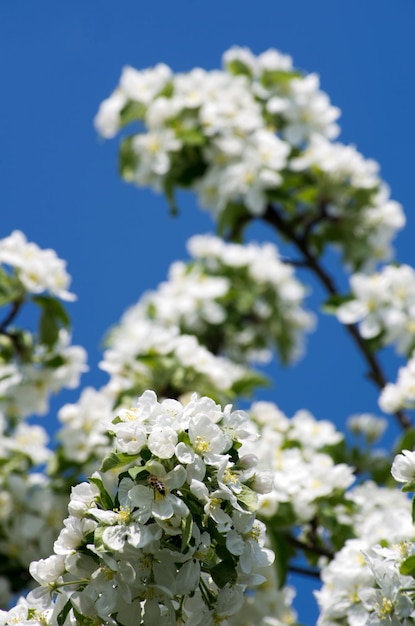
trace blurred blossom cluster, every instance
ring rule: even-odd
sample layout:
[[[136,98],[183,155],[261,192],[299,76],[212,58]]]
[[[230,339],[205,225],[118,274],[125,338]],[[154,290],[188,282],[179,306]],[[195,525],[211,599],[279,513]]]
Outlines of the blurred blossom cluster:
[[[395,344],[398,352],[409,356],[415,346],[415,272],[413,268],[407,265],[394,266],[390,265],[373,274],[366,275],[357,273],[350,277],[351,297],[337,308],[336,314],[341,323],[350,324],[358,323],[361,336],[367,339],[378,339],[381,346]]]
[[[172,389],[184,393],[195,389],[223,401],[246,389],[248,393],[252,384],[260,382],[260,377],[248,369],[249,362],[269,360],[273,351],[278,350],[283,361],[290,361],[301,353],[303,332],[313,327],[314,317],[301,307],[306,288],[294,277],[292,266],[281,261],[276,248],[271,244],[261,246],[253,243],[246,245],[226,243],[216,236],[207,235],[191,237],[188,245],[193,260],[188,263],[176,262],[170,268],[168,281],[162,283],[156,291],[145,294],[136,305],[130,308],[109,335],[101,367],[111,375],[105,392],[123,402],[148,388],[156,389],[160,395],[168,395]]]
[[[308,236],[317,252],[330,243],[340,249],[344,258],[354,268],[371,267],[392,256],[391,240],[406,221],[400,205],[389,198],[389,191],[378,175],[378,165],[372,160],[365,160],[354,147],[332,142],[340,132],[336,122],[340,113],[320,87],[317,74],[306,75],[294,68],[290,57],[271,49],[255,57],[248,49],[235,47],[227,51],[223,58],[223,70],[207,71],[197,68],[187,73],[175,74],[164,64],[140,71],[125,66],[116,90],[101,105],[95,119],[96,128],[103,137],[112,138],[124,127],[138,121],[138,131],[123,139],[120,154],[122,175],[128,181],[164,192],[175,210],[174,192],[176,188],[188,188],[194,190],[201,206],[212,212],[220,226],[232,228],[245,218],[266,215],[270,204],[280,207],[293,230],[308,227]]]

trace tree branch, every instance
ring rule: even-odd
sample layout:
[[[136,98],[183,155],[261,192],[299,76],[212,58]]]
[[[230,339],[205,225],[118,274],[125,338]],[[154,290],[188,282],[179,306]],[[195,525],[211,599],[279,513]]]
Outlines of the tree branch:
[[[9,325],[17,315],[23,303],[23,299],[19,299],[14,301],[13,301],[9,312],[5,318],[0,324],[0,334],[7,334],[7,328]]]
[[[302,575],[314,578],[320,580],[320,571],[316,569],[313,569],[294,565],[290,565],[288,569],[290,573]]]
[[[275,228],[297,247],[298,251],[303,255],[304,261],[304,266],[314,273],[329,295],[340,295],[340,292],[330,274],[322,267],[314,254],[310,249],[308,243],[308,236],[300,235],[296,233],[289,222],[285,221],[278,211],[276,207],[269,204],[263,217],[264,221]],[[379,389],[383,389],[388,381],[376,356],[368,350],[366,342],[361,336],[357,327],[355,324],[344,325],[344,326],[366,362],[369,368],[368,377]],[[398,422],[403,429],[407,429],[411,427],[411,420],[404,411],[398,410],[394,414]]]
[[[305,552],[311,552],[319,556],[323,556],[331,560],[334,558],[335,554],[330,548],[318,545],[314,543],[303,541],[291,535],[287,535],[287,540],[292,546]]]

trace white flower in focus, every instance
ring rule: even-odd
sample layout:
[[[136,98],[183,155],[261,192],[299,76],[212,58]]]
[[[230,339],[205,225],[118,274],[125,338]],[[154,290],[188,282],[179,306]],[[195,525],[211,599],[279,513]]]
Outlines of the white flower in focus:
[[[173,493],[172,491],[180,488],[184,483],[186,479],[186,471],[181,465],[177,465],[174,469],[166,473],[162,465],[154,464],[151,471],[154,473],[148,478],[148,485],[135,485],[128,489],[126,496],[121,503],[128,507],[136,507],[137,511],[133,515],[141,524],[145,524],[152,516],[157,521],[164,521],[176,516],[180,518],[186,517],[189,513],[187,506],[184,501]]]
[[[392,475],[396,481],[405,483],[413,481],[415,478],[415,452],[407,450],[403,450],[402,453],[395,456],[392,466],[391,471]]]

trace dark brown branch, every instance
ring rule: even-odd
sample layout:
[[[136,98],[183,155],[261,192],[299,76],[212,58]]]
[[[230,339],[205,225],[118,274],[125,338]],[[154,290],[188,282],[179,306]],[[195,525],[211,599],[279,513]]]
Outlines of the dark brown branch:
[[[300,540],[297,538],[287,534],[287,540],[292,546],[305,552],[311,552],[319,556],[323,556],[331,560],[334,558],[335,554],[330,548],[322,546],[317,545],[317,544]]]
[[[9,312],[3,321],[0,325],[0,334],[6,334],[7,328],[17,315],[23,303],[23,299],[18,299],[20,300],[15,300],[12,304]]]
[[[320,571],[316,569],[313,569],[294,565],[290,565],[288,569],[290,573],[302,575],[314,578],[320,580]]]
[[[304,266],[313,272],[330,295],[339,295],[340,293],[333,279],[320,264],[314,253],[310,249],[308,243],[308,237],[303,235],[296,233],[291,224],[283,219],[276,207],[269,205],[263,217],[264,221],[275,228],[290,241],[294,244],[304,257]],[[355,324],[344,325],[367,364],[369,369],[368,377],[379,389],[383,389],[388,381],[384,374],[380,364],[375,355],[368,350],[366,342],[361,336],[357,327]],[[396,419],[402,428],[407,430],[411,425],[411,421],[404,411],[398,410],[395,414]]]

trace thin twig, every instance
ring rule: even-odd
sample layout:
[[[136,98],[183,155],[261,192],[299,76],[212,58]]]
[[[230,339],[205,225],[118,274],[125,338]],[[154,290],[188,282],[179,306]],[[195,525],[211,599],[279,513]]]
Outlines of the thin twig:
[[[331,560],[333,559],[335,555],[331,549],[327,547],[316,545],[318,544],[302,541],[297,538],[287,534],[287,540],[290,544],[299,549],[305,552],[311,552],[317,555],[326,557]]]
[[[0,334],[6,334],[6,330],[9,325],[17,315],[23,302],[23,299],[19,299],[14,301],[13,301],[9,312],[3,321],[0,325]]]
[[[313,569],[294,565],[290,565],[288,569],[290,573],[292,573],[306,576],[314,578],[320,580],[320,571],[316,569]]]

